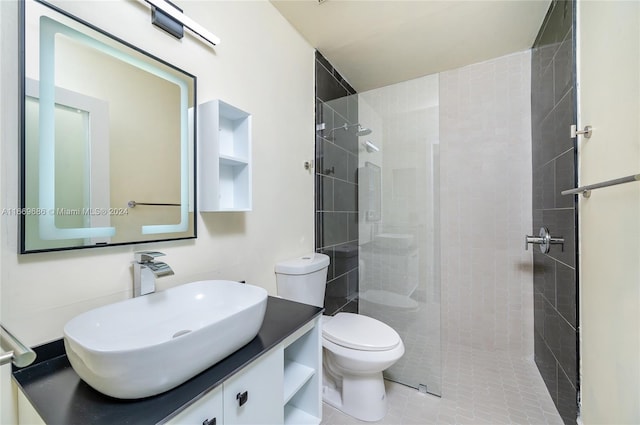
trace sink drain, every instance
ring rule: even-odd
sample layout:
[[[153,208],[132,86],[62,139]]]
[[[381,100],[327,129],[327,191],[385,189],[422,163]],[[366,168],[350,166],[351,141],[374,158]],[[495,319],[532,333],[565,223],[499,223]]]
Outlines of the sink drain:
[[[176,338],[189,333],[192,331],[190,330],[181,330],[173,334],[172,338]]]

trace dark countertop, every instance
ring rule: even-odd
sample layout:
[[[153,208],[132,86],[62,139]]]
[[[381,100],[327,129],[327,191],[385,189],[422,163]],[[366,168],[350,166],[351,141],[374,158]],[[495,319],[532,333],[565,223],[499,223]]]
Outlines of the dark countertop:
[[[217,386],[317,316],[323,312],[321,308],[269,296],[263,324],[257,336],[245,346],[231,355],[178,387],[156,396],[134,400],[122,400],[103,395],[92,388],[79,378],[70,365],[65,353],[62,339],[34,348],[38,356],[35,363],[27,367],[19,369],[14,367],[13,375],[14,379],[32,405],[45,422],[50,425],[101,424],[155,424],[163,421],[195,401],[202,395]]]

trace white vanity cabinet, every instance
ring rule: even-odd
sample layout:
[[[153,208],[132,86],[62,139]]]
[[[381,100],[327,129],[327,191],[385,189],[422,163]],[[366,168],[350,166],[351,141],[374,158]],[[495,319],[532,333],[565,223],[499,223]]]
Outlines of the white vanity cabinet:
[[[251,115],[231,105],[219,100],[211,100],[198,106],[198,148],[197,152],[198,162],[198,190],[199,194],[198,201],[199,210],[203,212],[230,211],[250,211],[252,207],[251,121]]]
[[[295,425],[311,424],[318,425],[321,420],[321,340],[320,319],[316,318],[288,337],[283,342],[264,354],[168,421],[170,425],[197,424],[214,425],[213,417],[216,425],[297,424]]]
[[[17,407],[18,425],[46,425],[46,423],[37,412],[22,391],[17,391],[18,398],[17,399]]]
[[[282,347],[277,347],[255,361],[198,400],[193,404],[169,420],[167,424],[174,425],[199,424],[210,425],[229,425],[244,424],[248,425],[263,424],[278,424],[283,422],[282,395],[277,391],[273,390],[274,386],[282,387],[282,373],[283,351]]]
[[[206,425],[221,425],[223,422],[223,387],[219,386],[208,393],[186,409],[166,422],[169,425],[201,424]]]
[[[279,346],[261,357],[232,377],[223,384],[224,390],[224,425],[232,425],[279,424],[283,422],[282,393],[274,389],[282,387],[283,375],[282,371],[283,357],[283,349]]]

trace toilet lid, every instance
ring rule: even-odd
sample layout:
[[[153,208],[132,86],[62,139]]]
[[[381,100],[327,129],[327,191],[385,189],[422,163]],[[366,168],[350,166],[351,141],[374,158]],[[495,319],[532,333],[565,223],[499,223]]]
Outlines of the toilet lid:
[[[400,343],[400,337],[396,331],[384,323],[370,317],[351,313],[339,313],[331,319],[323,323],[323,337],[330,341],[343,347],[366,351],[379,351],[392,349]]]

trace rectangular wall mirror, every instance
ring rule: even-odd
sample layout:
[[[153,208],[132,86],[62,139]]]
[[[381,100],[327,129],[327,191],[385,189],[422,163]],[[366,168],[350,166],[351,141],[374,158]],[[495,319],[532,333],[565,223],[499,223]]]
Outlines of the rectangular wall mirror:
[[[192,238],[196,237],[195,210],[195,133],[196,77],[42,1],[26,0],[20,3],[23,26],[23,77],[21,153],[21,253]]]

